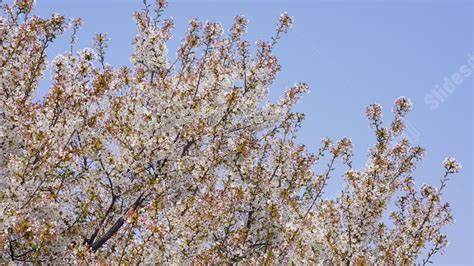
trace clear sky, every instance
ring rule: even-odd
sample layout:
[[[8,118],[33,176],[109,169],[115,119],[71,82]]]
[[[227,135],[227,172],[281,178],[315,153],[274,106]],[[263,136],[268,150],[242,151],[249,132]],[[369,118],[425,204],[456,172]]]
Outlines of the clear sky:
[[[355,167],[363,167],[368,147],[374,143],[374,137],[363,114],[366,105],[377,102],[383,105],[387,117],[395,99],[401,95],[410,97],[414,103],[414,111],[408,116],[409,126],[408,138],[427,149],[427,157],[419,166],[415,176],[418,185],[425,183],[437,184],[443,169],[441,163],[447,155],[453,155],[464,165],[463,171],[454,177],[443,198],[451,203],[456,220],[455,224],[445,229],[451,242],[445,255],[435,257],[436,264],[458,264],[471,265],[473,261],[473,168],[473,86],[474,64],[473,31],[473,2],[468,0],[410,1],[406,0],[284,1],[225,1],[185,0],[171,2],[165,16],[173,16],[177,26],[170,47],[175,47],[186,28],[187,22],[192,18],[222,22],[228,29],[234,15],[244,15],[250,20],[248,40],[268,39],[273,33],[279,14],[286,11],[295,18],[295,25],[279,45],[276,52],[283,67],[282,72],[271,91],[271,99],[276,99],[284,88],[300,81],[308,82],[313,90],[297,105],[297,110],[306,113],[307,118],[301,131],[299,141],[305,143],[313,151],[317,150],[321,138],[328,136],[336,139],[348,135],[355,144]],[[57,11],[71,17],[81,17],[85,20],[78,47],[91,46],[91,38],[95,32],[107,32],[111,40],[108,51],[108,62],[115,66],[127,64],[131,49],[131,40],[136,31],[131,16],[132,12],[142,7],[139,0],[37,0],[37,13],[44,16]],[[68,50],[68,35],[48,50],[49,56]],[[333,196],[341,184],[341,177],[335,177],[326,196]],[[48,81],[44,81],[38,97],[45,94]],[[469,52],[472,56],[469,62]]]

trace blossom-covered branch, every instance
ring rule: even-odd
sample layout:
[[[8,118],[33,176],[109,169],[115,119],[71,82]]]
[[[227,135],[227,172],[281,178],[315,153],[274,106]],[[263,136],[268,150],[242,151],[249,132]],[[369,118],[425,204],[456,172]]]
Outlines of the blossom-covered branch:
[[[144,2],[144,8],[133,15],[139,31],[133,41],[132,66],[117,68],[107,64],[107,35],[96,34],[93,49],[75,50],[81,19],[70,20],[59,14],[44,18],[33,15],[34,0],[17,0],[12,4],[3,5],[0,35],[0,259],[5,262],[50,263],[92,263],[109,262],[115,264],[182,263],[343,264],[411,264],[422,259],[419,254],[428,254],[422,262],[427,263],[448,244],[442,228],[453,221],[448,204],[441,201],[441,193],[452,175],[462,167],[451,157],[444,162],[445,171],[438,188],[428,185],[415,189],[413,173],[425,150],[403,138],[405,116],[411,109],[412,103],[404,96],[395,101],[392,121],[387,125],[383,122],[381,105],[373,104],[367,108],[366,114],[375,133],[375,144],[369,151],[367,165],[357,168],[352,163],[352,142],[348,137],[337,141],[325,138],[315,154],[295,140],[305,115],[292,111],[293,106],[310,87],[303,82],[289,87],[277,102],[268,101],[269,89],[281,68],[273,50],[294,20],[286,13],[281,15],[274,36],[267,41],[259,41],[254,53],[245,37],[248,20],[238,15],[228,32],[218,23],[191,20],[175,56],[168,53],[167,42],[172,38],[173,20],[162,18],[167,1]],[[70,52],[58,55],[49,63],[45,52],[48,46],[71,26]],[[344,186],[335,198],[327,199],[324,190],[339,168],[343,170]],[[37,103],[33,98],[49,64],[52,74],[48,94]]]

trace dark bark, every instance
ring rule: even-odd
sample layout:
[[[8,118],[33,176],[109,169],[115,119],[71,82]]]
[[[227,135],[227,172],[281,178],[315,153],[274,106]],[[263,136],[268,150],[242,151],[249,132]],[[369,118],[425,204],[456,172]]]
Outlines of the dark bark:
[[[125,222],[124,218],[125,214],[124,214],[115,222],[113,226],[109,228],[105,234],[100,237],[95,241],[91,243],[88,243],[92,250],[95,251],[99,249],[111,238],[118,232]],[[129,209],[130,212],[130,210],[135,211],[140,208],[146,197],[144,196],[145,192],[142,192],[140,196],[138,197],[134,203]]]

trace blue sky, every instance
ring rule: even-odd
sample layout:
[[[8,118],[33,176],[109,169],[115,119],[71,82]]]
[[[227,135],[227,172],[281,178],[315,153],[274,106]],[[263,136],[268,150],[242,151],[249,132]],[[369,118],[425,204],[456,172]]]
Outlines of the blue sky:
[[[377,102],[383,105],[388,120],[393,102],[399,96],[409,96],[414,103],[414,111],[408,116],[409,128],[408,138],[427,149],[427,156],[416,172],[417,186],[426,183],[437,184],[443,170],[441,164],[446,156],[451,155],[461,161],[464,167],[463,171],[454,177],[443,198],[451,203],[456,220],[454,225],[447,227],[446,232],[451,242],[445,255],[435,257],[436,264],[472,264],[473,236],[473,172],[472,167],[473,157],[473,81],[474,69],[466,64],[474,61],[473,34],[473,3],[469,1],[404,1],[376,0],[354,1],[171,1],[165,15],[175,17],[176,29],[170,47],[175,47],[184,32],[188,21],[196,17],[203,20],[220,21],[228,28],[234,15],[244,15],[250,20],[248,40],[268,39],[273,33],[279,14],[286,11],[295,18],[295,25],[275,50],[283,67],[282,72],[271,90],[271,98],[276,100],[284,88],[300,81],[308,82],[313,90],[297,105],[297,110],[306,113],[306,119],[298,140],[314,151],[318,148],[321,138],[328,136],[335,139],[347,136],[355,142],[356,166],[363,168],[367,150],[375,141],[363,114],[366,105]],[[59,11],[69,17],[83,17],[85,24],[79,36],[78,48],[90,46],[94,32],[108,32],[110,39],[107,62],[115,66],[129,64],[128,59],[131,52],[131,40],[136,32],[131,13],[141,8],[140,1],[120,0],[67,0],[37,0],[37,14],[44,15]],[[63,38],[48,50],[49,56],[66,51],[68,47],[69,36]],[[341,179],[337,177],[332,180],[327,196],[333,196],[341,184]],[[46,93],[47,79],[39,92],[38,98]],[[445,84],[444,94],[438,91]],[[469,62],[469,52],[472,56]]]

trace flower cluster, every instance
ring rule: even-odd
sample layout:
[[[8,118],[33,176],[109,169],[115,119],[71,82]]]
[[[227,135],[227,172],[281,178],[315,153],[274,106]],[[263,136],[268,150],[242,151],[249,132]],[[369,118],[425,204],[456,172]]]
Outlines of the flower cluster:
[[[231,35],[233,39],[236,39],[243,35],[247,32],[247,21],[245,17],[241,16],[236,16],[234,20],[234,24],[231,29]]]
[[[370,104],[366,109],[366,115],[369,120],[372,124],[377,125],[381,123],[382,121],[382,107],[378,104]]]
[[[33,9],[35,5],[36,0],[15,0],[15,5],[21,13],[25,13],[26,14],[30,13]]]
[[[405,116],[412,108],[412,103],[409,98],[403,97],[399,97],[395,102],[395,104],[393,110],[394,113],[399,116]]]
[[[293,23],[293,18],[290,16],[289,16],[286,12],[281,14],[279,19],[280,23],[279,31],[286,33],[292,25]]]
[[[462,165],[453,158],[451,157],[447,157],[443,162],[444,167],[448,173],[455,173],[459,172],[462,168]]]

